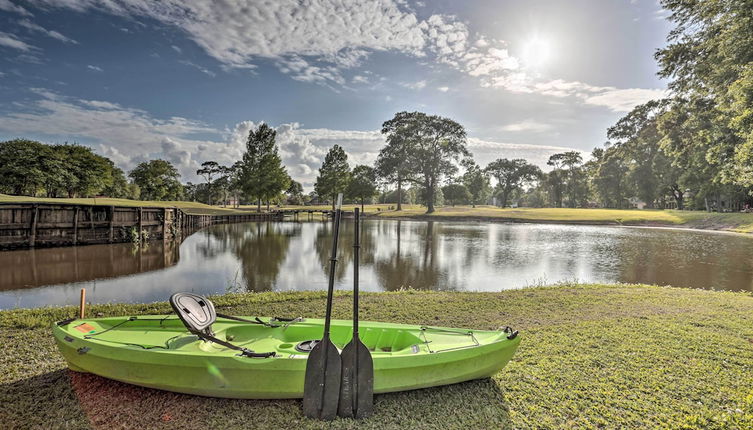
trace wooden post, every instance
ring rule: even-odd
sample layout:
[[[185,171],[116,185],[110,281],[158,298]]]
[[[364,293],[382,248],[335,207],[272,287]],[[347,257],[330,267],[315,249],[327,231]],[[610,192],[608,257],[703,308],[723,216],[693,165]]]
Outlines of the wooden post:
[[[168,227],[167,216],[168,211],[167,208],[163,208],[163,228],[162,226],[163,241],[167,240],[167,231]]]
[[[91,234],[90,243],[96,243],[96,234],[94,222],[94,214],[93,207],[89,205],[89,217]]]
[[[139,242],[140,244],[143,237],[142,235],[143,227],[143,208],[139,206],[138,211],[138,232]]]
[[[109,243],[113,243],[114,239],[114,216],[115,208],[114,206],[110,206],[109,211]]]
[[[77,205],[74,209],[73,228],[73,245],[76,245],[78,240],[78,225],[79,211],[80,209]]]
[[[86,292],[85,288],[82,288],[80,294],[79,319],[83,319],[85,316],[85,300]]]
[[[36,238],[37,222],[38,216],[38,206],[33,204],[30,223],[30,227],[29,246],[34,247],[35,246]]]

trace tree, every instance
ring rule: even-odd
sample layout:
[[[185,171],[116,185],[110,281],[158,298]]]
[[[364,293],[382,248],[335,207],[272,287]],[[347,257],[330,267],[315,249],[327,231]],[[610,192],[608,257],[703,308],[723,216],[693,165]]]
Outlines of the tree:
[[[142,200],[155,200],[159,201],[170,200],[181,200],[183,196],[183,187],[179,181],[180,175],[177,170],[170,162],[159,159],[141,163],[129,173],[129,176],[140,189],[140,194],[139,198]]]
[[[336,196],[340,193],[344,193],[348,185],[350,178],[350,171],[347,160],[347,155],[343,149],[338,145],[334,145],[326,155],[315,184],[315,192],[321,198],[331,198],[333,211],[335,207]]]
[[[717,189],[723,183],[750,188],[753,184],[753,97],[753,37],[753,9],[749,1],[731,0],[708,0],[702,1],[662,0],[662,6],[670,11],[669,19],[675,23],[675,28],[669,33],[667,46],[657,51],[655,56],[660,66],[659,76],[671,79],[669,86],[679,101],[684,121],[689,127],[683,131],[685,142],[701,153],[706,162],[714,166],[716,173],[704,169],[703,175],[713,174],[712,183],[706,182],[706,188],[710,185]],[[693,161],[691,157],[683,161]],[[696,126],[705,123],[702,127]]]
[[[444,196],[445,201],[449,202],[453,207],[459,203],[465,203],[471,199],[471,194],[466,187],[466,186],[460,183],[451,183],[441,188]]]
[[[304,192],[302,184],[296,181],[291,178],[289,184],[286,194],[288,195],[288,200],[291,204],[300,205],[304,205]]]
[[[113,183],[112,170],[114,166],[110,160],[94,153],[90,148],[76,144],[52,145],[52,150],[63,162],[65,172],[61,175],[58,185],[70,198],[79,196],[85,197],[94,196]]]
[[[47,181],[51,172],[44,168],[43,160],[52,156],[49,147],[39,142],[26,139],[15,139],[7,141],[0,142],[0,191],[16,195],[27,195],[34,196]]]
[[[140,192],[139,188],[135,184],[128,182],[124,172],[119,168],[112,165],[112,174],[111,172],[112,180],[110,185],[106,187],[101,191],[103,195],[115,198],[138,199]]]
[[[255,130],[251,130],[248,137],[239,175],[239,181],[240,187],[248,199],[257,201],[257,211],[261,212],[261,202],[266,201],[268,210],[270,200],[277,198],[289,185],[289,176],[278,153],[278,149],[275,141],[276,137],[276,131],[263,122]]]
[[[206,181],[208,190],[209,190],[207,204],[211,205],[213,204],[212,187],[212,182],[214,177],[221,172],[224,166],[220,166],[217,162],[213,161],[206,161],[201,164],[201,168],[196,171],[197,175],[204,177],[205,181]]]
[[[428,214],[435,211],[435,197],[438,191],[438,187],[444,177],[453,175],[457,170],[457,164],[462,158],[471,156],[466,147],[466,134],[462,125],[450,119],[418,112],[399,112],[393,118],[383,124],[382,133],[388,135],[388,141],[394,139],[407,146],[405,150],[406,159],[405,164],[414,177],[407,179],[423,188]]]
[[[470,195],[470,200],[473,207],[486,201],[491,193],[490,183],[488,174],[475,163],[469,159],[463,162],[466,171],[462,177],[462,180]]]
[[[353,169],[349,183],[345,193],[350,199],[359,199],[361,203],[361,210],[363,213],[365,199],[370,199],[377,194],[378,190],[376,180],[376,173],[374,168],[364,165],[358,165]]]
[[[415,175],[409,162],[408,156],[410,152],[410,143],[407,132],[401,128],[406,125],[397,123],[394,120],[383,123],[381,133],[386,136],[387,144],[380,151],[375,165],[375,169],[378,177],[383,179],[388,184],[393,183],[397,185],[396,193],[397,211],[402,210],[403,194],[403,184],[414,179]]]
[[[538,179],[542,176],[542,172],[539,167],[529,163],[523,159],[512,159],[500,158],[488,164],[485,170],[497,180],[497,186],[500,196],[499,206],[503,207],[507,207],[508,198],[512,193],[518,190],[526,183]]]
[[[553,154],[548,160],[547,164],[555,168],[548,174],[548,182],[552,189],[553,202],[556,207],[562,207],[563,201],[563,197],[567,197],[568,206],[573,208],[584,203],[587,196],[587,183],[585,175],[581,168],[582,156],[579,151],[569,151],[567,152]]]

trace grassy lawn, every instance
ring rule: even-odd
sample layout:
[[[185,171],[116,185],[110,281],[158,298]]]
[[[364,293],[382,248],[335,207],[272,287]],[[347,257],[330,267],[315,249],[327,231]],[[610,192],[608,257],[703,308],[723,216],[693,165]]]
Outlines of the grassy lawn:
[[[149,206],[154,207],[178,207],[190,214],[201,215],[227,215],[248,213],[246,211],[207,205],[203,203],[183,201],[145,201],[125,199],[109,198],[42,198],[22,196],[15,196],[0,194],[0,203],[43,203],[66,204],[84,204],[88,205],[119,206],[145,207]]]
[[[300,400],[268,401],[210,399],[135,387],[94,376],[68,372],[54,345],[49,326],[53,321],[74,314],[74,308],[0,311],[0,334],[6,341],[6,350],[0,356],[0,422],[3,428],[306,428],[475,428],[720,428],[753,428],[753,296],[749,294],[631,285],[562,285],[492,293],[420,292],[370,293],[362,297],[362,319],[488,329],[510,324],[521,331],[522,343],[513,361],[493,378],[443,387],[376,396],[375,416],[362,422],[340,419],[327,424],[302,417]],[[318,316],[325,303],[322,292],[226,295],[214,298],[222,312],[255,315]],[[167,312],[167,303],[147,305],[92,305],[92,313],[107,315]],[[335,317],[346,318],[350,315],[350,297],[338,292],[334,310]]]
[[[400,211],[385,211],[378,214],[384,217],[410,217],[432,219],[481,219],[572,223],[595,224],[649,225],[677,226],[710,229],[727,230],[748,233],[753,232],[753,213],[711,213],[699,211],[659,210],[636,210],[561,208],[499,208],[491,206],[478,206],[474,208],[469,206],[441,207],[434,214],[426,215],[424,207],[412,206]]]

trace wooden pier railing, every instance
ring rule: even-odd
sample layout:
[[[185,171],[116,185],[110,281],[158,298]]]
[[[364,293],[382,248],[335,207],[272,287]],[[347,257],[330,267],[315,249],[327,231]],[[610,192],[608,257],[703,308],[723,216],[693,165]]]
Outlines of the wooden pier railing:
[[[144,240],[170,240],[182,234],[214,224],[256,221],[278,220],[282,218],[282,214],[268,213],[255,213],[227,215],[193,215],[176,208],[79,205],[74,204],[0,204],[0,249],[15,248],[80,245],[89,244],[128,242],[136,242]]]

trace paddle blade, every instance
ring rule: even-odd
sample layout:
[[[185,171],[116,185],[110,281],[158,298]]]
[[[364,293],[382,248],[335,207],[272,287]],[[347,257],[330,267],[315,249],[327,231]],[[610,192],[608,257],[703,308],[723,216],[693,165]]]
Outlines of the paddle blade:
[[[303,412],[306,417],[327,420],[335,419],[337,413],[339,400],[341,376],[341,358],[336,347],[327,336],[313,348],[308,357],[304,385]]]
[[[341,417],[364,418],[373,414],[373,362],[370,352],[360,339],[354,338],[341,353],[342,367],[342,379],[340,389],[340,401],[338,413]]]

